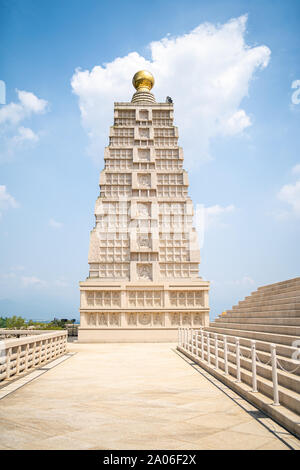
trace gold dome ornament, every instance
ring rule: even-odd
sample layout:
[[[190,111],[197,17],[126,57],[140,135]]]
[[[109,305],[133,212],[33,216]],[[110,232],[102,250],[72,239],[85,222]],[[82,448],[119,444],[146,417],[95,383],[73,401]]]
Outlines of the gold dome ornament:
[[[151,90],[155,83],[153,75],[150,72],[143,70],[136,72],[132,80],[133,85],[139,93],[140,92],[148,92]]]

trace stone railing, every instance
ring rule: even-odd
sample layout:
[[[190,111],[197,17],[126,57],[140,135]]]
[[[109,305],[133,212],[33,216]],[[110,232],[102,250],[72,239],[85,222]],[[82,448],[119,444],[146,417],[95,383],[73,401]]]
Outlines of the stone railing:
[[[12,338],[0,340],[0,383],[4,380],[10,379],[11,377],[37,368],[62,355],[66,352],[67,346],[67,330],[51,331],[30,331],[31,335],[27,336],[29,332],[28,330],[1,330],[1,334],[6,331],[8,335],[15,334],[25,336],[21,338]]]
[[[17,338],[25,336],[39,335],[49,333],[54,331],[52,330],[31,329],[29,328],[19,329],[11,328],[13,329],[4,328],[0,328],[0,339],[5,339],[10,338],[12,337]]]

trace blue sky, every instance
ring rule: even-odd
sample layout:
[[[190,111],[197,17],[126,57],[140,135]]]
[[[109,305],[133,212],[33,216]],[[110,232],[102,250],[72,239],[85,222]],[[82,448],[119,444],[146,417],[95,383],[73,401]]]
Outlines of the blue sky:
[[[113,100],[129,101],[133,92],[130,71],[127,84],[123,74],[142,60],[150,61],[157,70],[158,84],[153,90],[158,101],[170,93],[175,103],[175,118],[189,168],[190,194],[194,203],[205,207],[208,220],[201,252],[200,275],[212,281],[211,296],[212,317],[234,304],[259,286],[299,275],[300,195],[300,105],[297,93],[300,77],[300,1],[156,1],[146,4],[134,1],[73,1],[1,0],[0,5],[0,79],[6,83],[6,105],[0,103],[0,315],[22,314],[28,318],[79,317],[79,280],[84,280],[88,273],[87,257],[90,231],[94,224],[93,208],[98,192],[99,171],[103,168],[103,149],[113,117]],[[205,109],[202,92],[227,71],[226,57],[238,75],[229,97],[226,89],[213,94]],[[167,38],[170,55],[175,54],[164,74],[159,70],[160,58],[150,44],[162,45],[161,38]],[[182,53],[186,59],[186,70],[192,70],[192,82],[176,88],[172,75],[175,69],[187,73],[182,65]],[[197,63],[197,50],[210,36],[217,41],[207,62]],[[106,91],[107,72],[105,64],[109,64],[119,85]],[[189,114],[199,120],[199,126],[189,127]],[[235,52],[235,36],[245,42]],[[93,78],[99,71],[98,89],[93,89]],[[200,25],[200,31],[194,42],[192,31]],[[222,53],[220,33],[227,35]],[[244,31],[237,19],[246,16]],[[121,72],[115,60],[124,57]],[[192,39],[186,47],[182,38]],[[179,53],[178,44],[188,48]],[[88,106],[88,97],[94,98],[92,106]],[[201,137],[196,146],[197,130]],[[202,24],[210,23],[208,32]],[[253,63],[251,50],[257,57]],[[173,45],[172,38],[181,39]],[[201,109],[193,108],[195,101]],[[87,119],[80,113],[87,111]]]

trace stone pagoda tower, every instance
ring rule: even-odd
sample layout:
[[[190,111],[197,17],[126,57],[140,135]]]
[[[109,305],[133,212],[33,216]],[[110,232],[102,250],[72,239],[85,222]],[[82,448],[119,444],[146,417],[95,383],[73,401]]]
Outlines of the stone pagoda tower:
[[[114,107],[114,124],[110,129],[109,144],[104,153],[105,167],[100,176],[100,193],[95,206],[95,225],[90,236],[89,263],[90,267],[89,276],[85,281],[80,283],[80,315],[79,342],[137,342],[176,341],[178,326],[198,327],[209,323],[209,304],[208,300],[209,282],[202,280],[198,273],[200,255],[197,234],[193,225],[193,206],[188,194],[188,176],[183,167],[183,150],[178,145],[178,129],[173,124],[173,103],[169,97],[166,103],[157,103],[151,91],[155,80],[149,72],[138,71],[133,78],[133,84],[136,90],[130,102],[115,102]]]

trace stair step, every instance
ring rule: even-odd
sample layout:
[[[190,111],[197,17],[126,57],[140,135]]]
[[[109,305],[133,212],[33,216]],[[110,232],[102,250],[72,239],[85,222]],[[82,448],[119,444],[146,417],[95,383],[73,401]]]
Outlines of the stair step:
[[[264,311],[270,311],[274,310],[279,311],[284,311],[286,310],[291,311],[300,312],[300,303],[291,303],[287,304],[273,305],[266,304],[268,305],[258,306],[252,305],[243,307],[235,306],[228,310],[230,312],[240,311],[241,312],[246,312],[250,311],[252,312],[259,311],[263,312]]]
[[[278,282],[276,283],[266,285],[258,288],[257,291],[263,291],[270,290],[278,288],[287,288],[293,286],[300,286],[300,277],[297,277],[292,279]]]
[[[237,320],[241,320],[245,324],[273,325],[294,326],[300,326],[300,317],[277,317],[278,318],[271,317],[267,318],[263,317],[246,317],[238,314],[233,317],[228,315],[220,317],[214,320],[217,323],[237,323]]]
[[[221,327],[242,330],[253,331],[261,333],[267,332],[268,333],[277,333],[280,335],[291,335],[300,337],[300,327],[296,326],[285,326],[269,324],[268,325],[264,324],[250,323],[244,323],[233,322],[229,324],[223,320],[218,322],[218,327]]]
[[[295,295],[299,295],[299,293],[300,285],[295,285],[295,286],[282,289],[275,289],[271,290],[259,291],[259,290],[251,292],[249,296],[247,296],[247,298],[251,297],[252,298],[256,297],[261,299],[268,298],[278,298],[286,296]]]
[[[235,311],[233,312],[226,311],[228,312],[224,315],[220,315],[218,318],[223,318],[223,319],[239,317],[244,319],[249,318],[283,318],[287,319],[291,317],[294,318],[299,318],[300,314],[297,312],[285,310],[286,311],[278,311],[256,312],[247,312],[247,313]]]
[[[239,330],[234,328],[214,326],[210,326],[205,329],[211,331],[225,335],[228,335],[242,337],[279,344],[280,344],[292,347],[292,343],[299,340],[299,336],[286,335],[280,334],[276,334],[268,332],[250,331],[242,329]]]
[[[299,295],[287,298],[286,297],[278,299],[264,299],[266,300],[254,298],[249,299],[240,301],[233,307],[242,307],[257,306],[274,305],[274,306],[278,305],[294,303],[300,303],[300,293],[299,291]]]
[[[299,295],[300,287],[299,288],[291,289],[290,288],[288,292],[275,293],[271,294],[261,294],[257,292],[255,292],[250,295],[245,297],[245,301],[250,299],[257,300],[261,300],[263,301],[268,299],[272,300],[281,299],[287,299],[300,296]]]

